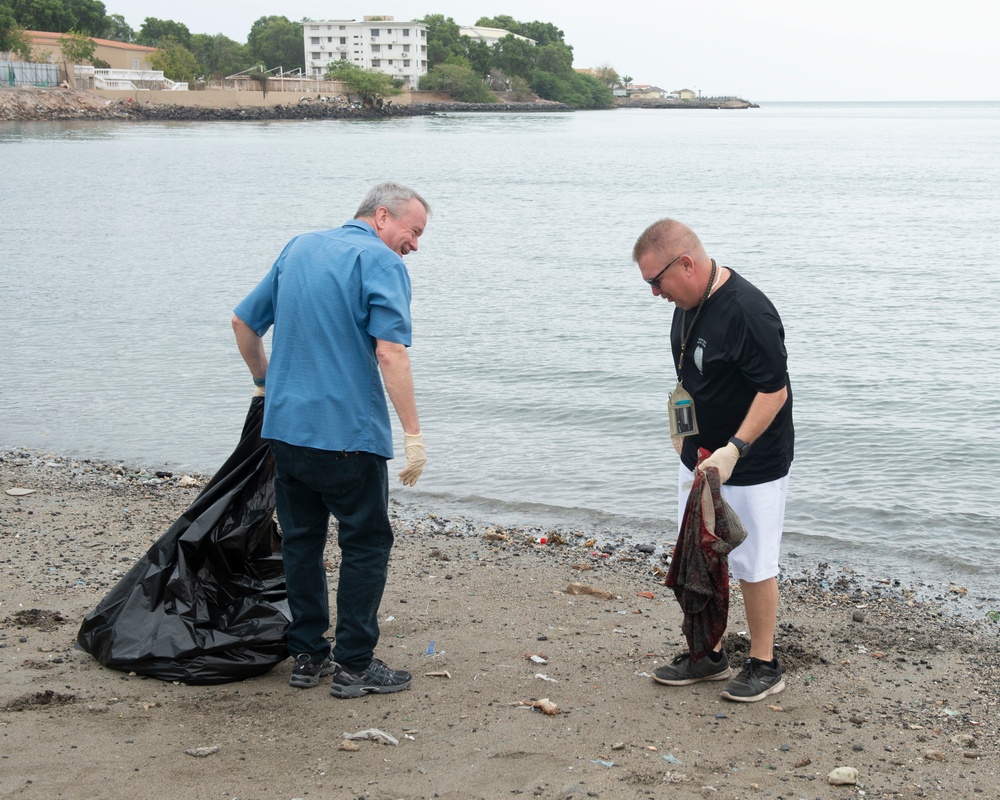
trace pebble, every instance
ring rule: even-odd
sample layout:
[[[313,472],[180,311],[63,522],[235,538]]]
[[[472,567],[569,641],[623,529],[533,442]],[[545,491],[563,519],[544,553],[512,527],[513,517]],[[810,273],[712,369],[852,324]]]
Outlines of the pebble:
[[[827,780],[830,785],[856,785],[859,774],[858,770],[852,767],[837,767],[827,775]]]

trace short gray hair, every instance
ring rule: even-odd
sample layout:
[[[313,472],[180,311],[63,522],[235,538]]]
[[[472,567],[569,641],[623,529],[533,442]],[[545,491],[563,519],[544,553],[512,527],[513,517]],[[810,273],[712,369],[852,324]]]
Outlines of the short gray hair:
[[[372,186],[362,201],[355,215],[355,219],[373,216],[379,207],[386,207],[393,218],[398,217],[403,211],[405,206],[410,200],[415,199],[421,203],[429,217],[431,213],[430,206],[418,192],[400,183],[385,181]]]
[[[699,254],[703,252],[703,246],[699,238],[690,227],[674,219],[668,218],[663,218],[649,225],[638,238],[633,248],[632,257],[633,261],[637,262],[649,252],[662,249],[669,243],[677,242],[678,246],[688,249],[694,254]]]

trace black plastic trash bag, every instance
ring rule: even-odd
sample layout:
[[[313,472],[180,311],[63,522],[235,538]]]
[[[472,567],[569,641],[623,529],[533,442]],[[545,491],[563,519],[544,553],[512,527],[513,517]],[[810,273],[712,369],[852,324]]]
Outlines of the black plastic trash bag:
[[[266,442],[260,438],[264,398],[254,397],[251,403],[238,447],[185,512],[84,620],[76,644],[104,666],[156,678],[193,684],[215,684],[245,679],[268,671],[287,657],[286,636],[289,618],[282,559],[272,546],[277,539],[274,519],[273,461]]]

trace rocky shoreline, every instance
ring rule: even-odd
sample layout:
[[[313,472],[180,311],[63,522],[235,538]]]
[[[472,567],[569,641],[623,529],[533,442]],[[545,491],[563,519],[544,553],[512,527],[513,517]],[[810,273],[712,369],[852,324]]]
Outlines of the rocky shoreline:
[[[716,683],[673,688],[653,684],[648,675],[682,646],[678,605],[663,584],[664,554],[619,538],[599,543],[589,532],[491,524],[392,500],[396,540],[383,607],[380,657],[415,674],[411,692],[340,702],[323,690],[289,689],[287,662],[263,676],[223,686],[187,686],[113,672],[72,647],[80,621],[192,501],[209,477],[21,450],[0,453],[0,796],[134,798],[138,786],[169,784],[174,797],[363,797],[367,800],[490,798],[518,794],[547,798],[747,797],[820,798],[989,797],[1000,775],[1000,626],[992,620],[966,621],[893,585],[820,564],[810,574],[782,579],[776,652],[787,672],[784,693],[750,705],[723,702]],[[735,588],[726,648],[737,664],[748,648],[741,598]],[[344,740],[375,729],[392,737],[399,745]],[[336,583],[339,551],[327,549],[331,591]],[[558,713],[538,712],[544,698]]]
[[[478,104],[451,102],[417,102],[407,105],[398,105],[388,101],[376,107],[368,108],[356,104],[329,102],[308,96],[287,103],[262,106],[251,105],[218,107],[144,102],[130,98],[110,101],[89,93],[62,89],[0,89],[0,121],[122,120],[127,121],[248,121],[335,119],[373,119],[421,116],[442,113],[473,112],[532,113],[573,111],[568,105],[550,102]]]

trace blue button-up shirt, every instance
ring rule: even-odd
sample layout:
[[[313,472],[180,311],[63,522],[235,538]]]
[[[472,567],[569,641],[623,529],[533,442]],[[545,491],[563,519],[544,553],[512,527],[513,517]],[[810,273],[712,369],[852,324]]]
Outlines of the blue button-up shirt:
[[[389,414],[375,353],[376,338],[408,346],[411,342],[410,279],[401,257],[382,242],[368,223],[353,219],[340,228],[303,234],[290,240],[260,284],[233,310],[236,315],[261,336],[274,325],[267,377],[263,437],[302,446],[335,451],[365,451],[391,458],[393,454]]]

